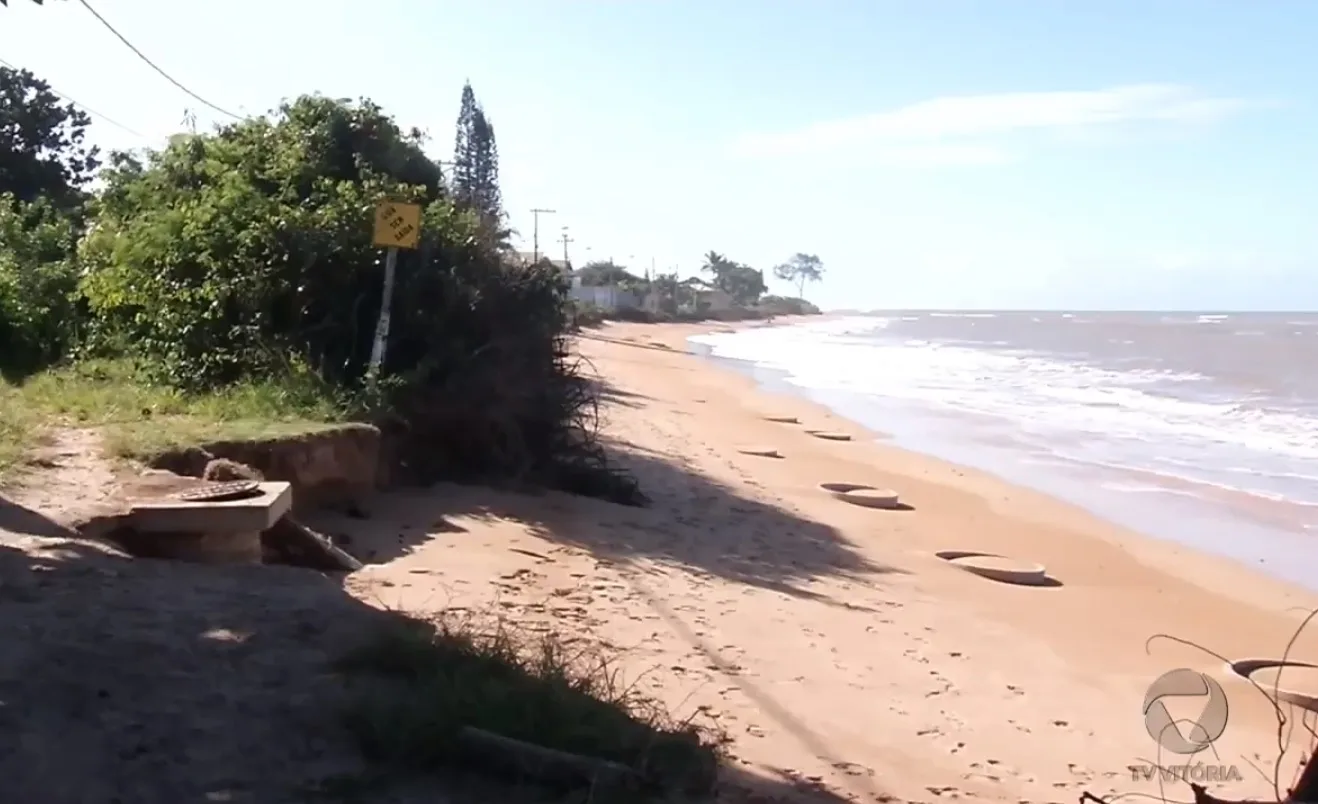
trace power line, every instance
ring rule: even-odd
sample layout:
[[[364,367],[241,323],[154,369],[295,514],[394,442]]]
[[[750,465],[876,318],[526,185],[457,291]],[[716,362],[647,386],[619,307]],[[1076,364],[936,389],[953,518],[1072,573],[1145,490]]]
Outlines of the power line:
[[[135,130],[118,122],[112,118],[99,112],[50,86],[47,81],[47,86],[50,92],[56,96],[81,109],[85,112],[143,140],[150,140],[146,136]],[[21,72],[20,68],[1,58],[0,64],[16,72]]]
[[[152,61],[120,33],[85,0],[79,0],[80,4],[85,8],[108,30],[144,62],[172,84],[194,99],[211,109],[238,120],[243,118],[205,99],[186,87],[167,73]]]

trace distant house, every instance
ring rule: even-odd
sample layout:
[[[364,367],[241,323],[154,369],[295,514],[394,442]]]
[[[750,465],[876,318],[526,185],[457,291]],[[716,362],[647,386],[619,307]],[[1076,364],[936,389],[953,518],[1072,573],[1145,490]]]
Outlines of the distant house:
[[[716,288],[697,292],[697,307],[703,309],[716,312],[730,310],[734,306],[732,296],[720,289]]]
[[[726,292],[712,285],[697,277],[692,277],[683,283],[691,290],[694,302],[694,306],[697,311],[723,311],[731,309],[734,305],[732,297]]]
[[[619,309],[640,307],[641,302],[634,293],[623,290],[618,285],[594,286],[583,286],[574,283],[572,290],[572,297],[580,302],[588,304],[606,311],[615,311]]]

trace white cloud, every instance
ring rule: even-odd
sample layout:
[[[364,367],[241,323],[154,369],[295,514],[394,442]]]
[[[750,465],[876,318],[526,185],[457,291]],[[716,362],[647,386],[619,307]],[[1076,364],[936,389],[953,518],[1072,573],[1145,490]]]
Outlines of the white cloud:
[[[794,131],[743,136],[732,145],[735,153],[746,156],[776,156],[846,147],[898,147],[906,143],[957,138],[998,136],[1030,130],[1073,130],[1139,122],[1179,124],[1213,122],[1243,109],[1248,103],[1236,98],[1206,96],[1188,87],[1172,84],[1141,84],[1089,91],[1029,92],[937,98],[875,114],[814,124]],[[987,154],[986,145],[965,146]]]

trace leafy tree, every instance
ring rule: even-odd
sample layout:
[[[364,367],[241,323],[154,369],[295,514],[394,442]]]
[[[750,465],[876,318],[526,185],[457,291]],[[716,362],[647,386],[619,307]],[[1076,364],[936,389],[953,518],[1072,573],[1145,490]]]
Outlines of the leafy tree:
[[[25,205],[6,194],[0,194],[0,372],[19,375],[28,373],[63,358],[72,345],[82,316],[77,299],[78,270],[72,258],[76,236],[73,221],[44,200]]]
[[[503,220],[502,198],[499,186],[497,142],[493,125],[476,99],[470,83],[466,83],[463,88],[455,141],[453,176],[455,195],[459,204],[476,212],[485,228],[492,232],[498,232]]]
[[[730,263],[725,256],[712,250],[705,254],[704,258],[704,262],[701,267],[701,272],[717,278],[720,274]]]
[[[727,293],[737,306],[748,306],[754,304],[762,294],[767,291],[762,272],[740,263],[730,260],[718,252],[711,251],[706,254],[701,271],[711,276],[713,286]]]
[[[824,273],[824,268],[821,260],[816,255],[797,253],[788,261],[775,267],[773,271],[775,277],[782,280],[792,282],[798,286],[798,298],[804,298],[804,286],[806,282],[820,282]]]
[[[98,201],[98,222],[81,248],[88,275],[83,286],[103,329],[130,336],[168,381],[185,386],[222,384],[279,367],[290,354],[297,354],[337,381],[353,382],[364,368],[379,302],[378,253],[370,243],[370,215],[375,203],[387,195],[430,205],[441,200],[440,168],[376,106],[368,102],[352,105],[319,97],[304,97],[282,107],[276,120],[260,118],[232,125],[215,134],[180,137],[142,162],[118,155],[104,175],[107,184]]]
[[[83,144],[90,118],[70,103],[62,103],[48,83],[26,70],[14,70],[0,66],[0,192],[8,193],[18,202],[31,203],[43,197],[58,209],[66,211],[80,207],[84,199],[83,189],[99,165],[98,149]]]
[[[570,326],[566,281],[553,266],[511,266],[484,237],[475,211],[461,208],[442,192],[439,166],[424,155],[417,140],[368,100],[356,104],[312,96],[286,104],[271,116],[245,120],[213,133],[182,138],[140,160],[120,155],[106,172],[97,223],[82,243],[83,291],[96,317],[98,335],[128,343],[161,380],[190,391],[292,371],[311,376],[346,402],[362,403],[380,296],[381,252],[371,244],[372,208],[385,197],[424,205],[420,248],[400,254],[391,332],[380,385],[384,398],[372,401],[408,480],[514,474],[561,488],[636,502],[635,482],[603,470],[604,454],[589,434],[591,393],[564,344]]]
[[[632,274],[624,267],[616,264],[611,261],[593,261],[582,267],[576,274],[580,278],[583,285],[590,286],[604,286],[614,284],[638,284],[644,282],[641,278]]]
[[[717,278],[716,285],[730,296],[735,305],[745,307],[753,305],[767,289],[762,272],[740,263],[730,263]]]

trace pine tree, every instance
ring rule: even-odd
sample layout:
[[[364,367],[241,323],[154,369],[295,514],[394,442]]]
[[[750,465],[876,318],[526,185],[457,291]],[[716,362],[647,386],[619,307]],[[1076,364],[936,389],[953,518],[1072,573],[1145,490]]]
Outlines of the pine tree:
[[[457,122],[453,162],[453,174],[454,196],[457,202],[464,205],[470,205],[473,182],[472,178],[474,170],[474,155],[472,149],[472,138],[476,113],[478,107],[472,87],[469,82],[463,85],[460,112]]]
[[[477,100],[469,82],[463,88],[455,141],[453,177],[455,201],[476,211],[487,229],[497,236],[503,217],[502,203],[498,180],[498,153],[494,129]]]

